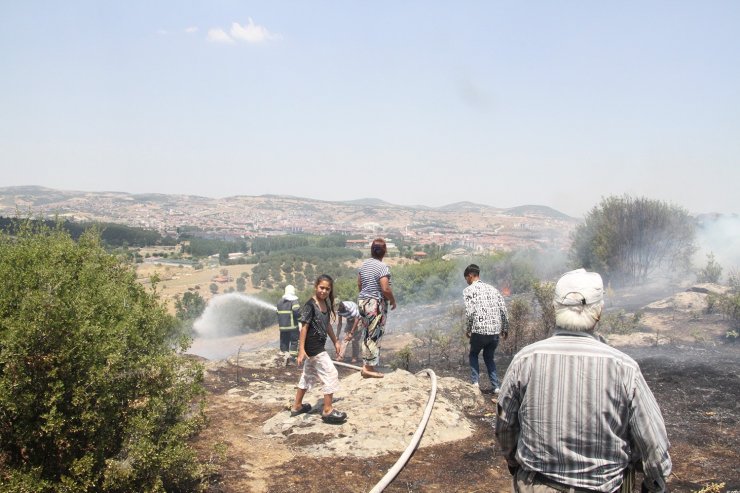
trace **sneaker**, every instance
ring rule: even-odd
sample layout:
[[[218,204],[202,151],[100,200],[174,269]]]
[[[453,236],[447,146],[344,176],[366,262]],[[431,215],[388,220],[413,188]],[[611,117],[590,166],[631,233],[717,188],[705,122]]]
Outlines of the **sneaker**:
[[[325,423],[334,424],[341,424],[345,422],[347,418],[347,414],[334,409],[328,414],[322,414],[321,418]]]

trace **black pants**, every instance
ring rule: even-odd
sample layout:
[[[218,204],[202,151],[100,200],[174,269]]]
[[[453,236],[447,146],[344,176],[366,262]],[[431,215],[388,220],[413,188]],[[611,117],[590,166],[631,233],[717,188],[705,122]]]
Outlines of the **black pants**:
[[[283,352],[287,352],[291,350],[297,352],[298,348],[299,334],[298,328],[293,330],[280,330],[280,350]]]

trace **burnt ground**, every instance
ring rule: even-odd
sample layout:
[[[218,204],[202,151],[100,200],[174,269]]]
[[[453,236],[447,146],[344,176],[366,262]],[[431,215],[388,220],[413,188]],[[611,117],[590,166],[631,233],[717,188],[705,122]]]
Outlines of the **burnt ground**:
[[[681,344],[668,346],[620,348],[639,362],[647,381],[661,406],[672,447],[673,472],[669,480],[670,490],[676,492],[698,491],[712,483],[725,483],[724,491],[740,490],[740,475],[738,471],[740,368],[740,347],[732,344]],[[261,424],[283,407],[241,403],[238,407],[224,405],[218,398],[235,385],[235,367],[208,377],[210,426],[195,442],[200,455],[212,465],[214,473],[208,489],[209,493],[318,491],[335,492],[368,492],[398,459],[396,454],[364,459],[349,457],[317,458],[293,455],[290,445],[280,446],[261,436]],[[509,492],[509,475],[503,461],[497,453],[494,435],[495,405],[488,394],[481,408],[472,410],[467,414],[477,425],[477,434],[470,438],[449,444],[419,448],[385,492]],[[241,370],[240,381],[253,379],[265,381],[297,382],[300,374],[296,367],[264,370]],[[466,381],[469,368],[457,363],[434,369],[438,376],[455,376]],[[496,353],[499,371],[502,376],[511,357]]]

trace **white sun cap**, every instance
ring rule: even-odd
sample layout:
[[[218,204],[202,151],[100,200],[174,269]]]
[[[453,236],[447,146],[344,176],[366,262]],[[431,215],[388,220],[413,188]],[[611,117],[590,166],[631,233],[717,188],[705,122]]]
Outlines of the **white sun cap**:
[[[554,302],[563,305],[576,305],[585,304],[589,305],[603,301],[603,282],[601,276],[595,272],[588,272],[582,268],[565,273],[558,281],[555,288]]]

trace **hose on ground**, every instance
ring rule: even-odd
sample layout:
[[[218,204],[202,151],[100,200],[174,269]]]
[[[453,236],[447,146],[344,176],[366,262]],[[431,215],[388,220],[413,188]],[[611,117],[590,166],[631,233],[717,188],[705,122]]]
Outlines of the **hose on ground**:
[[[418,446],[426,427],[431,414],[436,396],[437,386],[436,374],[430,369],[426,369],[417,373],[417,376],[422,373],[426,373],[431,379],[431,390],[423,416],[410,442],[402,454],[396,462],[370,491],[370,493],[381,493],[391,483],[407,463],[412,454]],[[334,361],[334,365],[360,370],[363,369],[355,365]]]

